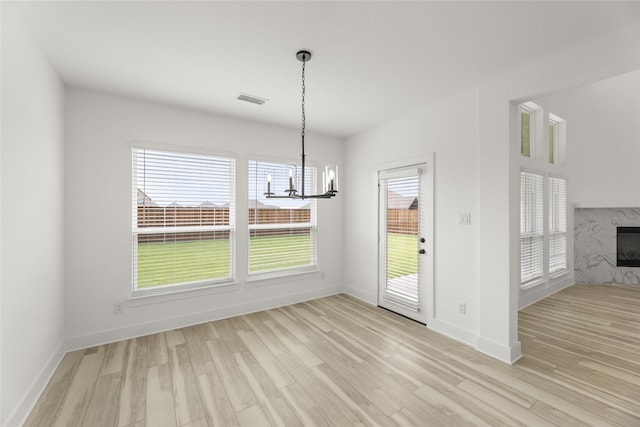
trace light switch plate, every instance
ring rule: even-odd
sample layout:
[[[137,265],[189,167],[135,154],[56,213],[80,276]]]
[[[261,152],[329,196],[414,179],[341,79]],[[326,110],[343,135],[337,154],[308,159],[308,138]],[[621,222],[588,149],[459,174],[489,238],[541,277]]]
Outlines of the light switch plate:
[[[470,219],[471,214],[468,212],[460,212],[459,215],[458,219],[458,223],[462,225],[470,225],[471,223],[471,217]]]

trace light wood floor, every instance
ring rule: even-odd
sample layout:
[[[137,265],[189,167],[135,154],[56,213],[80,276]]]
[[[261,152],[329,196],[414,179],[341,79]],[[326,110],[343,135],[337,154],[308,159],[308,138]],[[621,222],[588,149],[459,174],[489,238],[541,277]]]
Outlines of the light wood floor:
[[[342,295],[68,353],[27,421],[27,425],[118,426],[297,426],[344,426],[361,425],[402,426],[513,425],[640,426],[640,289],[575,285],[520,312],[520,335],[525,356],[513,366],[506,365],[401,317]]]

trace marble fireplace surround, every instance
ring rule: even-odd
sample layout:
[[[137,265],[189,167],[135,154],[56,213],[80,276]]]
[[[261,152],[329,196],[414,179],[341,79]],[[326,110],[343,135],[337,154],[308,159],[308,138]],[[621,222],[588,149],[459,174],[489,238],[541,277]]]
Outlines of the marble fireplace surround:
[[[640,286],[640,267],[616,267],[616,226],[640,226],[640,207],[628,208],[616,207],[608,208],[580,207],[576,206],[574,213],[574,259],[575,283],[582,283],[634,285]]]

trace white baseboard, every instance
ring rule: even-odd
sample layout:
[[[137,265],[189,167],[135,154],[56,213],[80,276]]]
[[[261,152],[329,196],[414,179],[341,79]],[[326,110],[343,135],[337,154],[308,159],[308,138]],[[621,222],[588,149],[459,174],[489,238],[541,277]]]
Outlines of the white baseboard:
[[[518,311],[566,288],[575,284],[575,280],[573,274],[556,281],[548,286],[540,286],[539,289],[535,287],[529,290],[522,292],[518,301]]]
[[[65,354],[62,341],[58,346],[41,371],[40,371],[31,385],[2,425],[4,427],[22,426],[25,422],[30,413],[50,380]]]
[[[437,319],[432,319],[427,322],[427,328],[447,337],[463,343],[475,348],[477,345],[477,337],[476,333],[452,324],[448,322]],[[344,291],[345,293],[373,306],[377,306],[377,294],[362,291],[361,289],[355,288],[347,285]]]
[[[522,357],[520,342],[510,348],[501,344],[480,337],[473,331],[468,330],[439,319],[430,319],[427,323],[428,328],[442,335],[468,345],[481,352],[506,363],[512,364]],[[344,292],[369,304],[377,306],[377,294],[368,293],[356,288],[346,285]]]
[[[503,345],[479,336],[474,332],[435,318],[427,325],[433,330],[453,339],[469,345],[478,351],[504,362],[512,364],[522,357],[521,350],[521,345],[519,341],[515,346],[509,347]]]
[[[345,293],[366,303],[375,306],[377,306],[378,297],[377,293],[373,293],[361,290],[362,289],[347,285],[343,290]]]
[[[477,335],[473,332],[439,319],[433,319],[426,324],[428,328],[443,335],[468,345],[474,348],[476,347]]]
[[[288,305],[332,295],[343,292],[344,288],[339,285],[320,289],[250,302],[233,306],[220,308],[187,315],[160,319],[150,322],[142,323],[121,328],[101,331],[69,337],[65,340],[65,347],[67,351],[91,347],[118,341],[147,335],[164,331],[227,318]]]
[[[522,357],[521,348],[521,344],[519,341],[513,346],[509,347],[485,338],[478,336],[477,341],[476,349],[481,352],[509,364],[513,364]]]

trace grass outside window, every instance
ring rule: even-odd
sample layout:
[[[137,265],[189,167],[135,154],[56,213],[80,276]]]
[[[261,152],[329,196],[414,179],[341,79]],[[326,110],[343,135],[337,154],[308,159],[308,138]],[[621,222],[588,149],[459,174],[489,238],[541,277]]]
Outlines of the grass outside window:
[[[313,265],[310,249],[311,245],[311,236],[308,234],[301,235],[291,235],[271,236],[251,237],[249,244],[249,274],[271,271],[280,270]]]
[[[137,286],[139,290],[152,287],[218,278],[230,277],[229,260],[229,239],[211,239],[209,240],[183,241],[160,243],[138,243],[138,269]]]
[[[158,243],[138,243],[138,288],[143,289],[172,284],[203,280],[214,278],[231,276],[229,261],[229,239],[224,239]],[[286,236],[255,237],[250,239],[250,258],[254,257],[256,261],[252,266],[251,272],[257,272],[298,267],[310,264],[309,253],[298,249],[310,246],[310,235],[288,235]],[[407,254],[414,254],[417,250],[416,236],[392,233],[388,235],[389,264],[397,266],[391,278],[417,273],[417,256],[407,257]],[[266,251],[289,254],[281,260],[273,262],[273,256],[268,263],[260,262],[259,253]]]
[[[387,280],[399,277],[406,276],[418,273],[418,237],[415,235],[411,235],[395,233],[387,233]]]
[[[137,281],[138,289],[143,289],[166,285],[190,282],[231,276],[229,257],[229,239],[213,239],[205,240],[158,243],[138,243],[138,274]],[[266,271],[284,269],[310,265],[309,252],[300,249],[310,246],[310,235],[288,235],[286,236],[254,237],[250,239],[250,258],[255,260],[252,264],[252,273]],[[268,251],[276,253],[284,253],[288,255],[280,259],[272,257],[266,260],[259,255]]]

